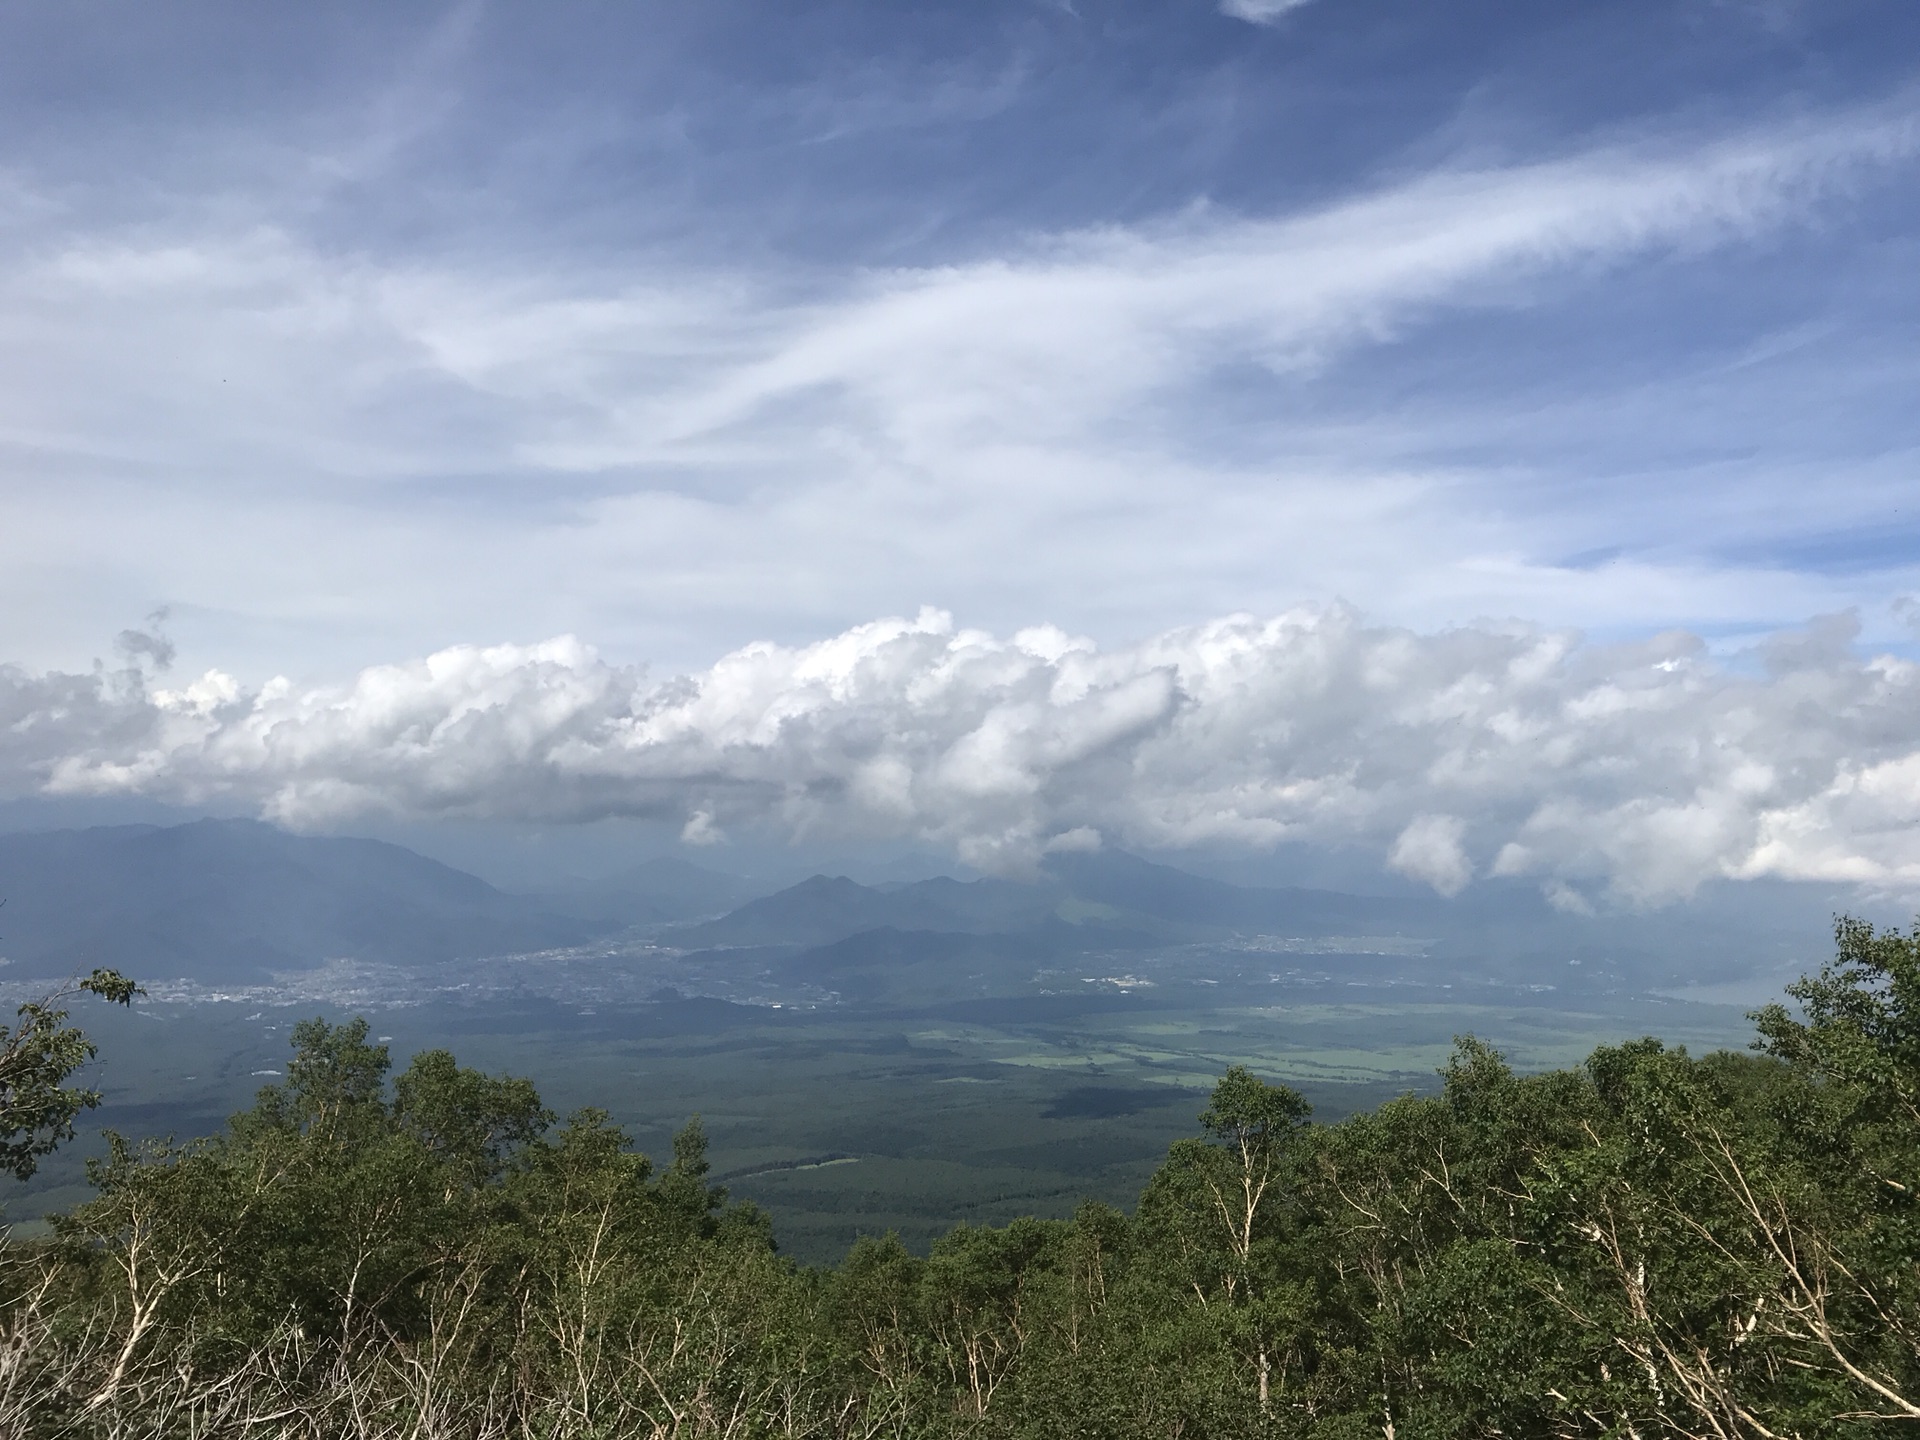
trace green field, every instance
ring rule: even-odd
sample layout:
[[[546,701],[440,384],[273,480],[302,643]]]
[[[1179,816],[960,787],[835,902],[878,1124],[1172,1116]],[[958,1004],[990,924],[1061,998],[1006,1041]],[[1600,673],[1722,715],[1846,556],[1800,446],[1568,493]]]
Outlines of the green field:
[[[672,1130],[697,1111],[710,1133],[715,1173],[773,1213],[782,1248],[804,1261],[834,1260],[859,1233],[896,1230],[917,1249],[959,1221],[1000,1222],[1022,1213],[1064,1215],[1085,1195],[1129,1205],[1171,1140],[1192,1132],[1208,1086],[1234,1062],[1301,1088],[1328,1119],[1430,1083],[1457,1033],[1479,1034],[1528,1070],[1576,1063],[1598,1044],[1651,1033],[1698,1050],[1745,1045],[1749,1032],[1740,1007],[1611,997],[1578,1001],[1511,991],[1469,1002],[1431,991],[1330,1004],[1325,990],[1283,998],[1270,986],[1256,992],[1097,993],[979,1000],[891,1012],[777,1009],[709,1001],[582,1008],[554,1003],[424,1004],[368,1012],[400,1064],[414,1051],[445,1045],[468,1065],[532,1076],[555,1111],[593,1104],[608,1109],[648,1153],[663,1153]],[[209,1133],[284,1066],[289,1029],[298,1018],[337,1007],[146,1003],[129,1014],[94,1005],[75,1011],[102,1047],[93,1079],[107,1097],[85,1128],[183,1137]],[[8,1216],[21,1222],[85,1198],[82,1156],[98,1139],[56,1157],[31,1184],[6,1194]]]

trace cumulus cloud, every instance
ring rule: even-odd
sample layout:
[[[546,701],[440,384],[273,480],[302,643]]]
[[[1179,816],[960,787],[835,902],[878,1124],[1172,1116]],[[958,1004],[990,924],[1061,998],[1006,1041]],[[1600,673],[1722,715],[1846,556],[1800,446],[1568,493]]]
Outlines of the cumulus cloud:
[[[1451,897],[1465,888],[1473,878],[1473,866],[1462,845],[1466,832],[1465,822],[1458,817],[1443,815],[1420,815],[1409,823],[1396,840],[1388,856],[1388,868],[1430,885],[1440,894]]]
[[[251,690],[216,672],[180,689],[155,688],[139,668],[82,675],[0,672],[0,766],[14,791],[150,795],[187,803],[242,802],[292,826],[329,826],[369,813],[583,820],[619,814],[675,821],[692,842],[769,828],[794,838],[907,836],[943,844],[977,866],[1018,870],[1046,852],[1112,843],[1154,846],[1295,841],[1374,845],[1388,866],[1452,895],[1478,875],[1537,877],[1556,904],[1577,910],[1602,889],[1631,904],[1671,901],[1712,877],[1816,878],[1920,892],[1920,666],[1856,653],[1851,620],[1825,619],[1727,664],[1683,632],[1625,646],[1593,646],[1566,632],[1487,624],[1428,633],[1371,623],[1348,608],[1304,608],[1266,619],[1237,615],[1109,650],[1044,627],[1000,639],[935,613],[873,622],[807,646],[750,645],[697,672],[658,681],[565,638],[531,646],[459,647],[316,689],[277,680]]]

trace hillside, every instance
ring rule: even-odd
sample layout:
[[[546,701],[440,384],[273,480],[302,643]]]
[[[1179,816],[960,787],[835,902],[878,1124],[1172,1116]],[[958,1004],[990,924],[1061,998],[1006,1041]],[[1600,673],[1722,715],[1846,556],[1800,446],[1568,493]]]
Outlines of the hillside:
[[[0,835],[0,945],[10,978],[52,977],[107,964],[148,978],[187,977],[203,981],[243,981],[340,957],[399,964],[441,961],[579,943],[607,926],[552,913],[534,902],[503,893],[476,877],[395,845],[371,840],[298,836],[255,821],[207,820],[172,827],[132,826]]]

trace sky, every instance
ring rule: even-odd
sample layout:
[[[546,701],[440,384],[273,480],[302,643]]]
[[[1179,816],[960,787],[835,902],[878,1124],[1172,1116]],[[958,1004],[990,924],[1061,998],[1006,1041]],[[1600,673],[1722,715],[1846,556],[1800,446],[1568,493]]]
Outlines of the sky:
[[[1638,0],[1543,6],[1424,0],[1015,0],[267,5],[19,2],[0,24],[0,797],[148,801],[330,830],[401,821],[569,826],[633,817],[687,842],[922,843],[982,869],[1019,872],[1057,848],[1339,845],[1438,893],[1523,876],[1565,907],[1665,904],[1710,881],[1774,876],[1920,895],[1920,404],[1920,11],[1894,0]]]

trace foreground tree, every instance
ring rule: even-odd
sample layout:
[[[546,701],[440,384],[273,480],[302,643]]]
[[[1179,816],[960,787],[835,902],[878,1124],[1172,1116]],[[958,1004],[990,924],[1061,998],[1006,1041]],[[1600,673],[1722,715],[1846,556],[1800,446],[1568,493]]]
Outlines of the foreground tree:
[[[1761,1045],[1806,1083],[1772,1105],[1770,1163],[1758,1166],[1712,1136],[1708,1155],[1779,1278],[1766,1326],[1804,1336],[1824,1363],[1838,1369],[1856,1390],[1862,1418],[1920,1421],[1920,924],[1905,932],[1843,917],[1836,922],[1836,954],[1820,973],[1788,987],[1805,1019],[1775,1003],[1754,1014]]]
[[[41,999],[19,1006],[13,1027],[0,1026],[0,1171],[24,1181],[35,1173],[40,1159],[74,1136],[73,1122],[80,1111],[98,1106],[101,1096],[97,1090],[67,1084],[75,1072],[97,1056],[97,1048],[81,1028],[69,1024],[65,1003],[84,991],[125,1007],[140,990],[135,983],[112,969],[99,969]]]

